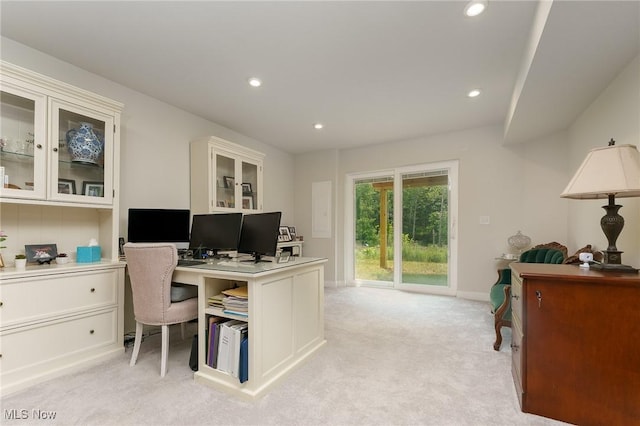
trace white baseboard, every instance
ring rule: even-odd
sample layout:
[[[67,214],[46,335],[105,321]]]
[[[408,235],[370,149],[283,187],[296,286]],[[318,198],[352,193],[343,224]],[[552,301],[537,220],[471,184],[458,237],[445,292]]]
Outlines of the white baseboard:
[[[456,297],[472,300],[483,301],[489,302],[489,292],[464,292],[458,291],[456,295]]]

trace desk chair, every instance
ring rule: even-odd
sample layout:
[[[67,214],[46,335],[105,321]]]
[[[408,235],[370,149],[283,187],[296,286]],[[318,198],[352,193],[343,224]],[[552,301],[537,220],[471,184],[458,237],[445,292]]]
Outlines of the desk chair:
[[[184,323],[197,318],[198,314],[197,297],[179,301],[172,301],[172,284],[171,280],[178,258],[176,245],[167,243],[126,243],[124,249],[132,290],[134,314],[136,322],[136,331],[133,351],[130,366],[135,365],[139,351],[143,332],[143,324],[161,326],[162,334],[161,367],[161,377],[165,376],[167,368],[168,347],[169,343],[168,326],[180,323],[184,328]]]

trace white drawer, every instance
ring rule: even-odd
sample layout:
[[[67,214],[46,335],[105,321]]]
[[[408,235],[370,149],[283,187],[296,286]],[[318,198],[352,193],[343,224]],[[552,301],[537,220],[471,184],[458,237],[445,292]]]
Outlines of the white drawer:
[[[0,328],[4,330],[14,325],[29,323],[60,315],[70,314],[93,308],[117,304],[117,295],[118,271],[113,270],[71,273],[14,280],[6,280],[0,287]]]
[[[87,315],[74,317],[7,331],[1,334],[0,350],[2,355],[0,359],[0,370],[2,371],[3,385],[22,375],[31,375],[50,370],[57,366],[62,366],[73,361],[74,355],[80,356],[85,352],[117,343],[117,307],[109,310]]]

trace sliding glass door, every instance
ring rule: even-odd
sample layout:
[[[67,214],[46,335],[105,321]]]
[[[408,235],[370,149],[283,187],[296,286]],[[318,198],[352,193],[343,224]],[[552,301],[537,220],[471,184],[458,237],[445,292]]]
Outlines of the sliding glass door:
[[[352,262],[347,262],[353,269],[346,272],[356,285],[371,285],[443,293],[449,293],[457,287],[455,270],[457,263],[457,252],[455,220],[457,209],[457,162],[445,162],[398,169],[386,172],[354,175],[347,180],[352,190],[353,198],[352,215],[353,231],[350,237]]]
[[[392,286],[394,279],[393,234],[392,220],[393,194],[393,175],[360,178],[354,181],[355,223],[354,253],[355,265],[355,278],[361,282],[383,286]]]
[[[448,286],[448,257],[449,189],[448,174],[446,170],[401,174],[402,194],[401,202],[402,218],[401,234],[398,235],[401,254],[401,275],[400,284],[416,284],[444,286]]]

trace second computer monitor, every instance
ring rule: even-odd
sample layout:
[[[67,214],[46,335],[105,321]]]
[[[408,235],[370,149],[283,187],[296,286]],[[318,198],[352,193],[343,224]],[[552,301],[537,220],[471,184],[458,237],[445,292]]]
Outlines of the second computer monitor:
[[[262,256],[275,256],[277,248],[277,242],[279,231],[281,216],[281,212],[271,212],[269,213],[262,213],[245,215],[243,219],[241,234],[238,249],[238,253],[247,253],[252,255],[252,261],[256,262],[265,261],[269,261],[261,259]]]
[[[218,251],[235,251],[238,246],[242,221],[242,213],[221,213],[219,214],[202,214],[193,216],[191,231],[189,248],[194,251],[194,257],[201,258],[203,253],[212,252],[214,256],[218,256]]]

